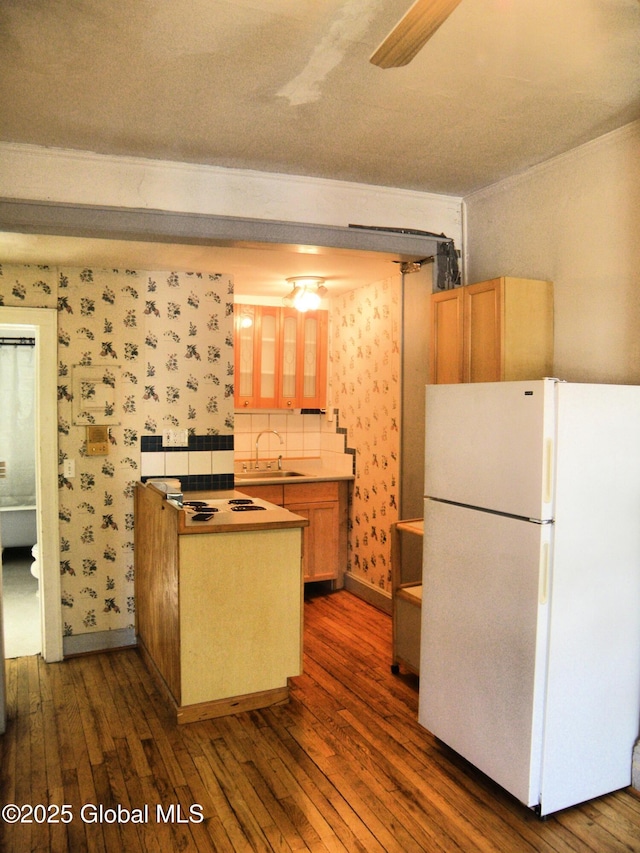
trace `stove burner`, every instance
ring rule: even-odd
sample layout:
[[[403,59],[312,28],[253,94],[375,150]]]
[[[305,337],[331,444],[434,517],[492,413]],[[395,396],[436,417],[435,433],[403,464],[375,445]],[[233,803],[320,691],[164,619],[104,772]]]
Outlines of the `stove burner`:
[[[218,512],[217,508],[209,507],[207,512],[199,512],[191,516],[193,521],[207,521],[212,518],[214,513]]]

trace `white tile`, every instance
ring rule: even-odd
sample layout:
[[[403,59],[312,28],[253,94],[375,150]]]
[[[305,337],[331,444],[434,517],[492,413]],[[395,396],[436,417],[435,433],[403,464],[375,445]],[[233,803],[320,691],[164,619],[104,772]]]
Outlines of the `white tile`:
[[[189,451],[187,455],[188,457],[188,473],[191,475],[204,475],[212,473],[212,451]]]
[[[255,446],[255,439],[252,443],[252,433],[242,433],[240,434],[235,434],[234,439],[234,448],[236,453],[250,453],[253,446]]]
[[[165,476],[185,476],[189,474],[189,451],[185,452],[168,452],[164,454],[165,458]]]
[[[328,433],[335,433],[337,426],[337,420],[335,416],[331,419],[326,415],[321,416],[321,428],[323,432]]]
[[[286,452],[289,454],[302,450],[304,446],[304,434],[301,432],[295,432],[293,433],[287,433],[286,446]]]
[[[354,457],[350,454],[340,454],[336,456],[337,463],[337,470],[346,475],[350,475],[353,474],[353,461]]]
[[[344,452],[344,435],[332,433],[334,434],[321,433],[322,443],[322,450],[338,454],[339,454]]]
[[[252,414],[252,432],[256,434],[263,430],[269,429],[269,415],[266,413],[262,413],[258,414]]]
[[[165,472],[165,454],[158,452],[145,452],[141,454],[141,476],[146,477],[151,477],[164,476]]]
[[[286,444],[284,441],[284,436],[281,436],[283,440],[282,443],[277,436],[270,433],[268,436],[268,451],[273,455],[278,455],[284,451]],[[261,445],[264,440],[267,436],[265,436],[261,441]]]
[[[319,432],[321,427],[320,424],[320,415],[304,415],[304,429],[305,433],[310,432]]]
[[[304,421],[306,416],[301,415],[299,414],[293,413],[288,417],[287,424],[287,429],[288,433],[295,432],[304,432]]]
[[[303,445],[305,455],[309,455],[311,453],[314,455],[319,455],[321,448],[321,442],[320,433],[318,432],[309,433],[305,432]]]
[[[234,469],[234,451],[215,451],[211,453],[212,473],[215,474],[221,474],[232,473]]]
[[[234,434],[243,433],[249,433],[252,428],[252,416],[249,414],[236,412],[234,418]]]
[[[290,417],[285,413],[280,414],[271,414],[269,417],[269,428],[274,429],[284,434],[289,428]]]

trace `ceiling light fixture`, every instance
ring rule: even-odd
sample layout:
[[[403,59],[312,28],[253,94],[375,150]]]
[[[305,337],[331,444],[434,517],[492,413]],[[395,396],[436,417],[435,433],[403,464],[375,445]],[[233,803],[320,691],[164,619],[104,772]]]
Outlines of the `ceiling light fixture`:
[[[322,298],[328,293],[327,289],[324,285],[325,278],[310,276],[302,276],[300,277],[292,277],[286,279],[288,283],[292,285],[292,290],[283,300],[284,305],[288,307],[293,307],[297,310],[302,312],[318,309]]]

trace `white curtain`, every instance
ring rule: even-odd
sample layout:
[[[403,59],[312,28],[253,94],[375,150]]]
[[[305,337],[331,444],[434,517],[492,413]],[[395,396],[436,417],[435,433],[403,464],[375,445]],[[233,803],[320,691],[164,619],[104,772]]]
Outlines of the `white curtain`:
[[[4,463],[6,467],[6,477],[0,476],[0,507],[36,506],[35,486],[35,347],[27,345],[0,345],[0,464]]]

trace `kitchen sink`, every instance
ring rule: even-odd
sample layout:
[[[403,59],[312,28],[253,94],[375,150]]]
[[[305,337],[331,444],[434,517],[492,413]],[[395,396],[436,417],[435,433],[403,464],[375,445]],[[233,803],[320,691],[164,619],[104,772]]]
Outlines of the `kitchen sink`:
[[[279,470],[269,470],[249,471],[237,473],[234,476],[236,480],[274,479],[298,477],[306,476],[303,474],[298,472],[287,470]]]

